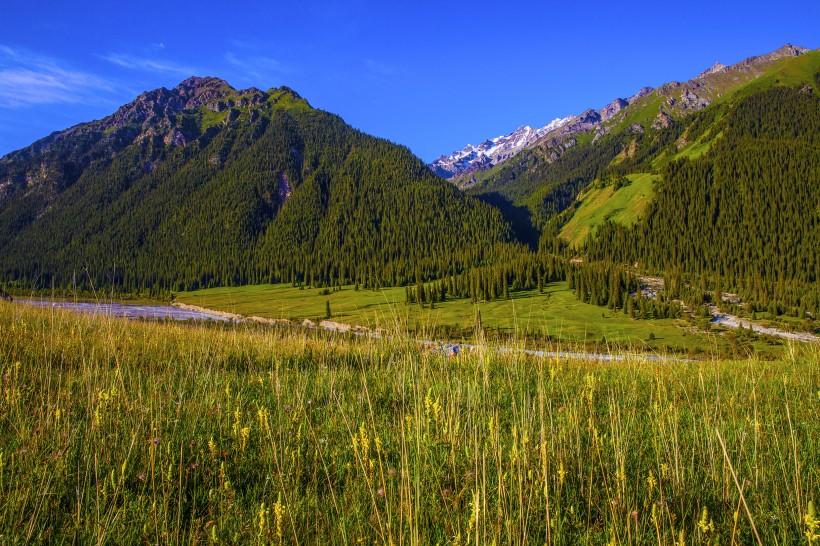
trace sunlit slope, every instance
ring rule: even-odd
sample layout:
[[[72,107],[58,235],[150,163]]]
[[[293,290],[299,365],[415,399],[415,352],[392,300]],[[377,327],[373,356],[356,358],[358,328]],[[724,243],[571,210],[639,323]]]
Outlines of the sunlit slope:
[[[637,222],[654,196],[654,190],[653,186],[659,176],[647,173],[629,174],[626,178],[631,183],[618,187],[616,182],[600,188],[594,185],[579,198],[580,205],[571,218],[561,231],[560,237],[569,242],[571,246],[577,246],[583,243],[584,239],[599,226],[608,220],[627,226]]]

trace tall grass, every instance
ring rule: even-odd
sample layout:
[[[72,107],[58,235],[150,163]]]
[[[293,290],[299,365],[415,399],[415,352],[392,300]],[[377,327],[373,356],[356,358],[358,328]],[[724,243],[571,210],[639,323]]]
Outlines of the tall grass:
[[[451,359],[400,339],[378,340],[252,327],[140,323],[0,304],[0,534],[2,543],[447,544],[809,544],[818,529],[809,503],[818,501],[820,459],[820,351],[817,347],[792,347],[779,362],[723,361],[652,363],[637,358],[611,364],[482,352]]]

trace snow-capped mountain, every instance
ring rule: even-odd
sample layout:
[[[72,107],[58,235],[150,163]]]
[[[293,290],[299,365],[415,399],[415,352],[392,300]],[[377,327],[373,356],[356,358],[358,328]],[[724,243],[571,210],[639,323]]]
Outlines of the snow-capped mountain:
[[[520,127],[513,133],[485,141],[477,145],[470,145],[447,156],[442,155],[428,166],[439,176],[457,183],[462,187],[468,186],[469,182],[463,184],[458,181],[476,171],[488,169],[511,158],[523,150],[543,143],[557,150],[569,148],[577,143],[572,135],[596,130],[594,142],[609,131],[608,121],[622,117],[621,111],[639,101],[638,107],[645,107],[647,102],[644,98],[651,94],[663,99],[662,106],[654,110],[656,114],[652,127],[668,125],[672,117],[704,108],[721,95],[721,91],[756,77],[779,59],[801,55],[811,50],[787,44],[777,50],[765,55],[751,57],[730,66],[717,63],[694,78],[686,82],[670,82],[657,89],[645,87],[629,98],[618,98],[599,110],[589,109],[580,114],[556,119],[545,126],[537,129],[527,125]]]
[[[524,149],[534,146],[539,140],[548,135],[561,140],[572,134],[588,131],[609,120],[623,109],[652,92],[654,88],[644,87],[628,99],[619,98],[599,110],[589,109],[578,115],[572,115],[554,120],[545,126],[537,129],[526,125],[509,134],[485,141],[477,145],[468,145],[463,149],[448,156],[442,156],[433,162],[429,166],[438,176],[450,180],[481,170],[488,169],[497,164],[506,161]]]
[[[546,134],[559,128],[574,120],[576,116],[569,116],[565,118],[557,118],[542,128],[534,128],[528,125],[522,126],[512,133],[487,140],[477,145],[468,144],[466,147],[447,156],[442,155],[429,166],[439,176],[449,179],[459,175],[490,167],[512,157],[520,151],[530,146]]]

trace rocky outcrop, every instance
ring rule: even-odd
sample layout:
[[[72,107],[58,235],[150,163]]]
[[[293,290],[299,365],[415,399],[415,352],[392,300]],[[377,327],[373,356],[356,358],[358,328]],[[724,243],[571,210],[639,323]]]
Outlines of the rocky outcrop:
[[[702,79],[711,74],[714,74],[720,72],[726,72],[729,68],[719,62],[716,62],[714,65],[697,76],[695,79]]]
[[[688,89],[685,89],[680,95],[680,104],[682,108],[686,109],[686,108],[698,110],[705,108],[711,102]]]
[[[799,46],[794,46],[789,42],[780,48],[767,54],[750,57],[728,68],[736,70],[743,67],[749,67],[760,66],[770,64],[783,58],[794,57],[807,53],[810,49]]]
[[[626,101],[630,104],[648,95],[655,89],[651,87],[643,87],[635,94]]]
[[[182,131],[176,128],[165,136],[163,140],[165,144],[175,146],[185,146],[188,142],[187,138]]]
[[[761,75],[782,59],[801,55],[809,51],[805,48],[788,44],[768,54],[750,57],[729,66],[717,62],[694,78],[685,82],[671,82],[660,87],[656,92],[660,96],[665,97],[664,103],[670,110],[670,114],[684,115],[688,112],[701,110],[710,104],[724,92],[728,91],[740,84],[750,81]],[[663,125],[664,120],[656,119],[656,124]]]
[[[562,127],[560,131],[561,134],[569,134],[588,131],[599,124],[602,120],[601,114],[597,111],[589,109],[575,118],[569,123]]]
[[[277,192],[278,202],[281,206],[290,196],[292,192],[292,189],[290,184],[285,173],[280,171],[277,176]]]
[[[169,147],[185,147],[198,140],[211,138],[219,129],[217,122],[223,127],[235,122],[246,111],[249,124],[259,119],[259,109],[272,106],[286,96],[296,100],[303,100],[298,94],[288,88],[283,87],[265,92],[255,88],[236,90],[223,80],[211,77],[193,77],[187,79],[172,89],[161,88],[140,94],[134,101],[121,107],[113,114],[101,120],[80,124],[42,139],[27,147],[0,158],[0,202],[15,191],[41,191],[46,198],[73,184],[82,172],[92,163],[111,159],[128,145],[143,143],[155,152],[141,168],[145,173],[154,170],[154,161],[164,153],[160,144]],[[206,116],[219,113],[215,120]],[[221,164],[221,158],[217,158],[216,164]]]
[[[606,121],[612,118],[619,112],[625,108],[629,105],[628,101],[624,99],[619,98],[614,101],[598,112],[602,121]]]
[[[659,111],[654,120],[652,125],[652,129],[659,129],[669,127],[673,119],[664,111]]]

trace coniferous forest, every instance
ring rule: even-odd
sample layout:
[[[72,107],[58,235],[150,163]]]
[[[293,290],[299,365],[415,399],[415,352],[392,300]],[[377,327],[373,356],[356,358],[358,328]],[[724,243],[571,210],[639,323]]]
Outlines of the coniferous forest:
[[[711,289],[721,284],[725,290],[736,290],[761,310],[805,316],[806,310],[815,313],[820,306],[818,283],[820,258],[820,97],[797,89],[775,88],[742,100],[711,131],[721,134],[710,152],[698,159],[673,161],[663,170],[655,201],[650,206],[643,221],[629,228],[612,222],[605,223],[595,237],[590,238],[585,249],[591,259],[622,263],[634,263],[654,273],[677,267],[688,273],[693,282],[703,276],[709,277]]]
[[[233,90],[216,105],[228,104],[223,122],[205,127],[213,112],[204,106],[163,117],[147,131],[130,125],[115,130],[91,126],[83,137],[85,150],[67,139],[37,144],[0,162],[0,177],[16,182],[0,201],[0,266],[3,276],[27,286],[113,286],[122,291],[148,291],[269,282],[288,282],[321,285],[356,282],[368,287],[406,284],[420,274],[426,279],[457,274],[484,263],[498,246],[512,243],[512,234],[498,211],[437,178],[405,148],[364,134],[347,126],[339,117],[313,109],[291,91],[254,95],[262,104],[241,108]],[[164,124],[190,139],[183,147],[167,143],[161,134],[150,135]],[[34,179],[44,163],[55,174],[40,184]],[[135,138],[111,155],[111,139]],[[271,106],[264,101],[286,94]]]

